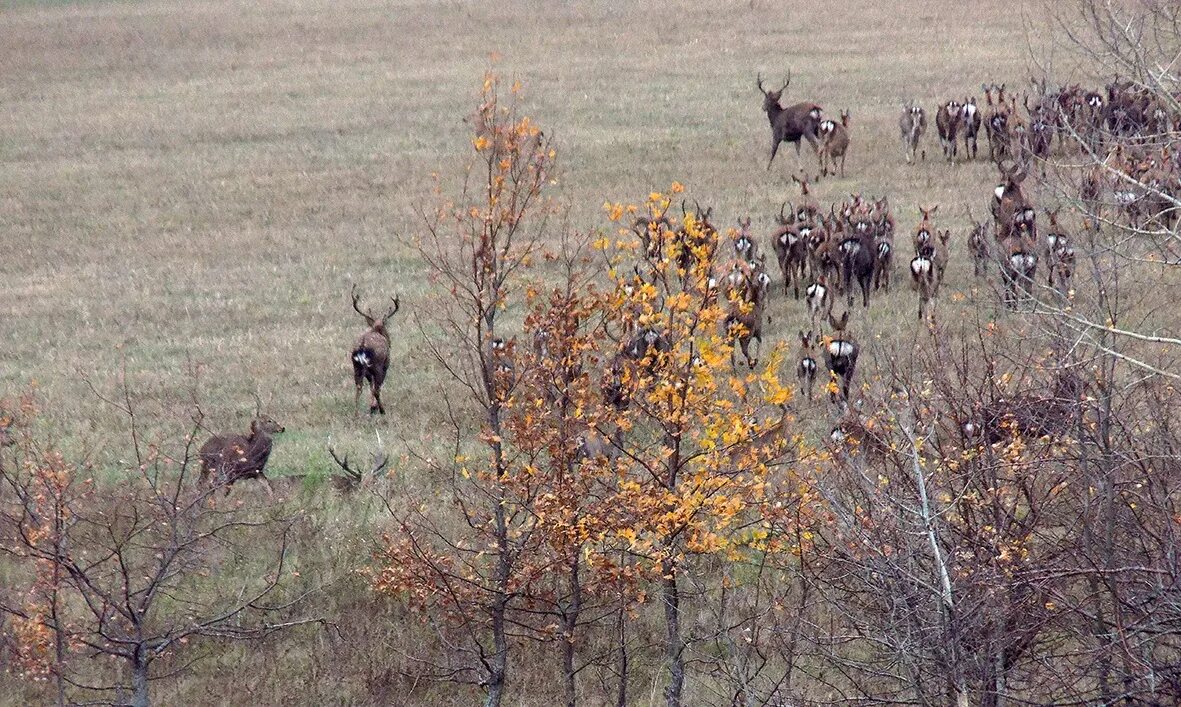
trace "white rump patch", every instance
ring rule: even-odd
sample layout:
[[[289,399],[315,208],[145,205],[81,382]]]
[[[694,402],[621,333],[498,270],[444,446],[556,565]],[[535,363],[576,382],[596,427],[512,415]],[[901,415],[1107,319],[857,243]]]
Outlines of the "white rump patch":
[[[1022,269],[1025,259],[1025,255],[1022,253],[1015,253],[1010,256],[1010,262],[1014,268],[1018,269]]]
[[[812,109],[810,112],[810,116],[814,119],[819,119],[821,115],[821,111],[818,109]]]
[[[1032,272],[1036,268],[1037,262],[1037,256],[1032,254],[1026,254],[1024,257],[1024,264],[1026,272]]]
[[[811,228],[806,227],[802,229],[801,228],[800,233],[802,237],[807,238],[810,234],[812,230]]]
[[[889,255],[891,248],[890,244],[887,242],[883,242],[878,245],[878,251],[879,257],[883,258]]]
[[[1004,185],[998,185],[994,190],[995,198],[998,200],[1002,200],[1005,189]]]
[[[364,366],[368,366],[370,362],[370,358],[367,352],[361,351],[354,354],[353,359],[358,365]]]
[[[770,284],[771,280],[770,276],[765,273],[760,273],[758,280],[761,285],[766,286]]]
[[[969,118],[974,117],[977,111],[977,107],[970,103],[964,105],[963,110],[964,115]]]
[[[806,372],[811,373],[815,373],[817,368],[817,364],[815,360],[809,357],[807,358],[803,358],[800,363],[801,368]]]
[[[846,357],[852,354],[854,347],[852,343],[841,340],[835,340],[829,344],[828,350],[831,355],[835,357]]]
[[[932,264],[929,259],[921,257],[917,257],[912,260],[910,266],[912,274],[917,277],[928,274],[930,273]]]

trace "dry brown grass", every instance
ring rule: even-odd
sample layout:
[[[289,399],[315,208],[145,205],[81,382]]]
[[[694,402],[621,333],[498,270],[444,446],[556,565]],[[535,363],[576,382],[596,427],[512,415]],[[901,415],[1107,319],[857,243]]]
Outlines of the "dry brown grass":
[[[0,61],[0,393],[13,393],[35,380],[67,445],[100,447],[119,421],[79,384],[79,372],[108,387],[124,359],[134,386],[170,412],[189,399],[189,366],[200,368],[199,389],[214,428],[245,428],[255,390],[288,431],[271,456],[274,474],[326,466],[325,438],[360,446],[377,424],[396,455],[408,440],[431,442],[441,415],[435,378],[417,355],[417,335],[402,313],[395,320],[387,420],[353,422],[347,350],[361,324],[348,305],[349,286],[356,281],[369,298],[399,291],[405,314],[420,311],[428,299],[423,267],[398,241],[420,227],[414,209],[430,200],[430,174],[455,175],[467,148],[466,115],[493,51],[501,74],[521,79],[538,121],[557,138],[563,169],[560,189],[579,228],[603,227],[602,201],[636,199],[679,178],[727,224],[748,213],[765,234],[782,199],[796,194],[790,179],[795,150],[782,151],[771,173],[764,170],[769,132],[753,76],[794,72],[789,97],[853,112],[847,179],[826,180],[817,189],[823,203],[855,191],[891,197],[903,235],[917,222],[917,204],[941,204],[940,223],[953,228],[953,256],[943,307],[949,313],[951,294],[973,287],[962,204],[969,203],[981,218],[995,172],[985,161],[950,166],[941,161],[932,119],[925,163],[906,166],[895,122],[904,99],[918,99],[930,110],[938,100],[972,93],[984,80],[1022,84],[1028,58],[1020,2],[857,0],[839,4],[853,21],[830,22],[830,4],[755,1],[709,3],[455,2],[289,2],[18,4],[1,12]],[[920,336],[913,293],[899,285],[852,325],[865,341],[907,347]],[[804,320],[802,307],[775,294],[771,338],[791,341]],[[220,679],[234,671],[222,661],[205,678]],[[203,701],[223,699],[206,687],[190,693]],[[264,685],[256,698],[267,703],[277,696]],[[909,250],[900,237],[898,273]]]

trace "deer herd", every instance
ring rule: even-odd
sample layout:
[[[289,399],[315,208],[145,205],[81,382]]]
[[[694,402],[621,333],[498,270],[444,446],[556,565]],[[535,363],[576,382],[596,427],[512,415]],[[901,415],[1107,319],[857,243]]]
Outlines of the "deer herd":
[[[1071,84],[1054,91],[1036,79],[1020,98],[1004,84],[982,85],[983,103],[970,94],[937,103],[933,117],[943,156],[949,162],[978,159],[978,137],[983,131],[987,158],[996,164],[999,178],[987,199],[991,222],[977,222],[966,205],[969,228],[964,238],[976,277],[986,277],[993,262],[999,269],[1001,298],[1009,309],[1036,298],[1039,267],[1044,274],[1048,296],[1065,302],[1071,293],[1077,246],[1058,209],[1039,211],[1024,183],[1035,167],[1044,172],[1056,138],[1060,150],[1077,149],[1105,156],[1082,174],[1077,197],[1091,216],[1081,222],[1084,229],[1100,229],[1100,218],[1135,228],[1175,226],[1177,216],[1169,204],[1181,191],[1181,157],[1176,149],[1153,149],[1135,137],[1181,130],[1181,116],[1131,82],[1116,79],[1102,92]],[[897,222],[888,198],[856,194],[822,208],[805,177],[792,176],[800,191],[795,203],[785,199],[766,238],[778,270],[785,298],[801,301],[808,328],[800,330],[795,368],[802,392],[812,401],[814,384],[827,368],[830,396],[846,409],[861,349],[850,327],[851,312],[868,308],[875,293],[891,291],[897,251]],[[714,210],[697,205],[691,216],[682,204],[683,215],[700,226],[687,230],[666,216],[637,218],[632,226],[648,259],[660,255],[665,238],[680,239],[677,269],[688,272],[695,253],[707,252],[715,268],[710,283],[728,303],[722,330],[735,342],[731,363],[737,369],[739,354],[749,369],[758,367],[773,279],[751,217],[745,216],[722,238],[711,222]],[[784,106],[780,102],[791,83],[791,74],[777,90],[767,90],[760,74],[755,80],[771,130],[769,171],[783,142],[794,144],[798,161],[803,141],[811,146],[819,163],[818,179],[844,173],[850,141],[850,112],[841,110],[837,121],[826,117],[820,104],[803,101]],[[276,435],[284,428],[258,411],[248,435],[215,435],[200,449],[202,483],[228,488],[239,480],[257,478],[272,486],[264,471]],[[919,205],[909,259],[903,261],[921,321],[932,315],[952,254],[953,230],[939,225],[939,204]],[[386,414],[381,394],[390,362],[390,322],[400,309],[397,296],[380,316],[362,307],[354,285],[351,304],[366,326],[348,352],[355,386],[354,413],[366,383],[370,393],[369,414]],[[926,159],[927,110],[914,101],[905,103],[897,124],[907,164]],[[648,327],[621,341],[618,360],[639,361],[670,346],[660,331]],[[378,453],[369,472],[357,471],[330,448],[331,456],[344,473],[331,479],[337,488],[347,491],[385,467],[386,457]],[[622,385],[612,386],[609,370],[603,393],[609,404],[627,405]],[[511,344],[499,340],[490,358],[511,369]],[[588,456],[612,446],[611,440],[587,437],[581,448]],[[1109,196],[1115,212],[1100,216]],[[843,311],[838,318],[832,310],[843,299]]]

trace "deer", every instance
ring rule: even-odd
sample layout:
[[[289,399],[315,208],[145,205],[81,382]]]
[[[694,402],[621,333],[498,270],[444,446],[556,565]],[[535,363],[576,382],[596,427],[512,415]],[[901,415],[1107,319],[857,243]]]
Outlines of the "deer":
[[[919,223],[912,238],[914,249],[916,253],[925,245],[932,245],[935,237],[935,230],[931,218],[937,211],[940,206],[937,205],[927,208],[919,206],[921,218]]]
[[[995,188],[991,208],[996,226],[995,235],[998,241],[1011,237],[1015,228],[1031,231],[1036,230],[1036,213],[1022,186],[1027,174],[1024,169],[1017,165],[1010,167],[1000,165],[1002,182]]]
[[[896,226],[894,218],[890,213],[888,199],[884,198],[875,203],[874,210],[876,214],[873,220],[874,226],[874,246],[876,250],[875,266],[873,276],[874,289],[885,289],[888,293],[893,266],[894,236]]]
[[[770,278],[765,271],[765,256],[761,256],[745,273],[744,281],[741,288],[730,301],[730,309],[723,323],[724,330],[732,339],[736,339],[748,366],[752,371],[757,365],[759,360],[758,356],[762,341],[763,321]],[[732,349],[731,354],[732,367],[736,368],[736,350]],[[756,345],[754,357],[749,353],[752,339]]]
[[[758,254],[758,247],[751,233],[752,220],[749,216],[744,219],[738,219],[738,230],[731,233],[731,243],[735,256],[748,264],[753,262]]]
[[[820,273],[806,289],[805,294],[805,302],[809,311],[812,324],[815,327],[818,322],[831,315],[833,304],[833,296],[825,275]]]
[[[717,245],[717,231],[710,221],[714,207],[703,209],[695,202],[694,218],[696,225],[694,229],[690,229],[683,225],[674,233],[679,244],[677,264],[683,285],[692,275],[696,265],[708,264],[713,261]],[[682,201],[682,214],[687,217],[685,205]]]
[[[659,260],[662,256],[667,234],[674,232],[673,224],[665,214],[658,217],[640,216],[634,220],[632,229],[640,238],[646,257],[652,260]]]
[[[821,121],[819,125],[820,147],[818,152],[822,177],[831,173],[828,169],[832,168],[831,174],[836,174],[835,161],[840,160],[840,176],[843,180],[845,173],[845,158],[849,142],[849,125],[850,113],[843,110],[840,113],[840,123],[829,119]]]
[[[787,294],[789,287],[794,287],[794,298],[798,301],[807,259],[807,247],[805,230],[810,233],[810,228],[806,225],[802,227],[789,223],[784,214],[787,205],[785,201],[778,217],[779,227],[771,234],[771,244],[784,279],[784,293]]]
[[[942,283],[947,261],[950,231],[945,230],[938,232],[937,239],[918,248],[915,256],[910,263],[910,268],[912,289],[919,294],[918,318],[920,322],[925,318],[927,304],[935,298]]]
[[[799,335],[801,344],[797,357],[797,376],[801,387],[805,390],[807,398],[810,402],[813,398],[813,389],[818,366],[816,355],[816,347],[820,342],[819,337],[810,330],[806,333],[801,329]]]
[[[961,105],[961,121],[965,146],[965,153],[969,160],[974,160],[978,153],[978,136],[982,122],[982,118],[975,97],[967,97]]]
[[[849,320],[849,312],[845,311],[839,320],[834,318],[830,310],[828,314],[828,320],[834,331],[834,335],[825,347],[824,354],[826,365],[831,374],[840,380],[840,387],[841,399],[847,402],[849,397],[849,388],[855,372],[859,351],[859,346],[846,331]]]
[[[1047,211],[1048,223],[1044,244],[1045,248],[1043,252],[1046,260],[1049,287],[1063,295],[1068,291],[1074,268],[1075,260],[1075,253],[1070,237],[1059,224],[1057,219],[1060,209]]]
[[[907,163],[911,164],[916,158],[921,138],[926,131],[927,123],[926,111],[922,107],[912,102],[903,105],[903,110],[899,122],[900,135]],[[921,154],[924,161],[926,154],[924,149]]]
[[[847,308],[853,305],[853,281],[856,280],[862,292],[863,307],[868,307],[869,296],[871,292],[877,253],[872,233],[869,228],[869,216],[860,214],[851,233],[840,241],[838,248],[841,266],[841,279],[847,299]]]
[[[764,97],[763,108],[767,115],[772,130],[770,156],[767,167],[768,172],[780,146],[784,142],[795,144],[798,159],[800,153],[800,140],[805,139],[812,147],[815,153],[818,149],[817,129],[822,115],[822,108],[818,104],[810,102],[801,102],[784,107],[779,104],[783,92],[790,84],[791,78],[790,71],[781,89],[771,91],[765,90],[760,73],[757,77],[757,87]]]
[[[352,307],[365,321],[368,327],[358,338],[350,353],[355,385],[354,414],[359,414],[358,408],[362,389],[365,382],[369,383],[372,400],[370,407],[370,414],[377,413],[384,415],[385,411],[380,395],[388,369],[390,349],[390,337],[387,327],[389,321],[400,309],[400,300],[396,295],[391,299],[392,305],[380,318],[373,315],[370,311],[361,309],[359,304],[360,296],[354,283],[351,295]]]
[[[987,274],[987,264],[990,257],[987,234],[987,225],[983,222],[977,222],[972,215],[970,208],[966,207],[968,218],[972,226],[967,240],[970,254],[973,260],[974,276],[979,277]]]
[[[1007,306],[1012,309],[1016,309],[1020,298],[1032,296],[1032,289],[1039,258],[1032,241],[1020,235],[1012,235],[1002,240],[1000,244],[1002,249],[1001,274],[1004,287],[1004,299]]]
[[[989,145],[990,160],[998,163],[1009,156],[1009,106],[1004,97],[1005,85],[1001,83],[999,87],[995,85],[981,87],[985,92],[988,107],[985,118],[985,132]]]
[[[819,202],[811,192],[809,181],[793,175],[792,180],[799,185],[801,192],[799,205],[795,212],[795,221],[800,222],[815,223],[820,214],[820,206]]]
[[[952,163],[958,155],[958,132],[962,118],[962,105],[954,99],[941,106],[936,116],[936,124],[944,155]]]
[[[199,484],[224,487],[227,497],[232,485],[244,479],[261,479],[265,484],[269,494],[273,496],[273,487],[263,472],[273,448],[273,435],[285,432],[285,428],[271,418],[256,411],[256,417],[252,420],[249,435],[213,435],[199,449],[200,470]]]

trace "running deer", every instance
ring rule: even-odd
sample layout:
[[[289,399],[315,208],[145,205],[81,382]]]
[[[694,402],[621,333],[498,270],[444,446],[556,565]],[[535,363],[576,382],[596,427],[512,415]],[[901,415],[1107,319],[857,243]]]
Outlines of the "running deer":
[[[730,301],[730,308],[723,325],[724,329],[732,339],[736,339],[749,368],[753,370],[758,364],[762,340],[764,314],[770,278],[765,271],[765,256],[762,256],[744,272],[744,281],[740,289]],[[736,348],[731,351],[732,366],[736,368]],[[752,339],[755,344],[755,354],[751,355],[750,350]]]
[[[784,214],[787,205],[785,201],[778,217],[779,227],[771,234],[771,244],[784,279],[784,291],[786,296],[789,288],[794,288],[794,298],[798,301],[807,261],[806,238],[811,230],[807,225],[801,226],[789,223]]]
[[[809,401],[813,400],[813,389],[818,367],[818,363],[816,355],[816,348],[821,339],[810,330],[806,334],[802,329],[799,333],[801,343],[797,358],[797,377]]]
[[[1039,258],[1033,240],[1017,235],[1013,235],[1002,240],[1000,244],[1003,257],[1001,264],[1001,273],[1004,290],[1004,299],[1007,306],[1015,310],[1020,300],[1031,296]]]
[[[918,320],[922,321],[926,314],[927,305],[935,298],[942,283],[947,261],[950,232],[945,230],[938,233],[937,240],[918,248],[915,257],[911,260],[910,267],[912,289],[919,294]]]
[[[974,274],[977,278],[987,274],[987,264],[990,257],[987,233],[987,224],[983,222],[977,222],[972,215],[970,208],[966,207],[971,229],[969,236],[967,240],[970,254],[973,260]]]
[[[813,327],[831,315],[833,304],[833,296],[825,275],[820,273],[806,289],[805,300]]]
[[[370,311],[361,309],[359,305],[360,296],[354,283],[351,296],[353,309],[365,320],[369,328],[360,335],[350,353],[350,359],[353,367],[355,388],[354,413],[359,413],[358,407],[362,389],[365,382],[369,382],[372,399],[370,414],[376,412],[384,415],[385,411],[380,397],[380,393],[388,370],[390,347],[390,336],[387,329],[388,322],[400,309],[400,299],[396,296],[392,298],[392,306],[380,318],[373,315]]]
[[[1009,107],[1004,95],[1005,84],[998,86],[994,84],[989,86],[982,85],[986,97],[987,105],[984,127],[989,146],[990,159],[998,163],[1010,155],[1009,142],[1010,135],[1009,126]]]
[[[874,204],[874,244],[876,251],[875,267],[873,277],[874,290],[883,289],[888,292],[893,268],[894,238],[896,223],[891,213],[887,197],[883,198]]]
[[[744,219],[738,219],[738,229],[730,234],[731,242],[735,257],[749,264],[755,261],[758,254],[758,247],[752,236],[751,229],[752,220],[749,216]]]
[[[904,105],[899,122],[900,135],[907,163],[912,163],[916,158],[921,138],[926,131],[927,123],[926,112],[922,107],[911,102]],[[923,160],[925,160],[925,148],[921,154]]]
[[[962,119],[962,104],[954,99],[941,106],[936,116],[936,124],[944,155],[950,161],[954,161],[958,155],[958,132]]]
[[[819,127],[820,147],[818,152],[819,156],[821,175],[836,174],[835,162],[839,159],[840,167],[840,177],[845,178],[845,158],[849,143],[849,125],[850,113],[842,110],[840,114],[840,123],[827,119],[820,122]]]
[[[1075,252],[1071,242],[1071,238],[1059,224],[1057,219],[1060,208],[1047,212],[1048,220],[1048,226],[1046,230],[1045,247],[1044,253],[1046,260],[1049,287],[1064,295],[1068,292],[1073,273],[1075,261]]]
[[[982,123],[982,118],[975,97],[967,97],[961,106],[961,121],[965,146],[965,153],[968,159],[974,160],[978,152],[978,136]]]
[[[273,496],[273,488],[263,472],[273,448],[273,435],[284,432],[284,427],[269,417],[259,414],[252,421],[249,435],[214,435],[203,444],[198,453],[201,468],[199,481],[203,485],[210,484],[214,487],[224,487],[227,496],[233,483],[246,479],[262,479],[268,491]]]
[[[916,254],[922,246],[929,245],[933,245],[935,234],[935,230],[931,218],[937,211],[940,206],[936,205],[928,208],[918,206],[921,216],[921,220],[917,226],[912,241]]]
[[[829,311],[828,320],[834,331],[834,335],[825,347],[824,354],[826,365],[831,374],[840,380],[839,387],[842,400],[848,401],[850,384],[854,376],[860,348],[846,331],[849,319],[849,312],[845,311],[840,320],[835,319]]]
[[[784,90],[791,84],[790,71],[787,78],[781,89],[770,91],[766,90],[761,79],[761,74],[757,76],[757,86],[764,97],[763,108],[767,115],[772,132],[772,140],[767,169],[770,169],[780,145],[785,142],[795,144],[798,159],[800,153],[800,138],[807,140],[815,152],[818,148],[817,131],[822,112],[821,106],[811,102],[801,102],[786,107],[780,106],[780,99]]]

